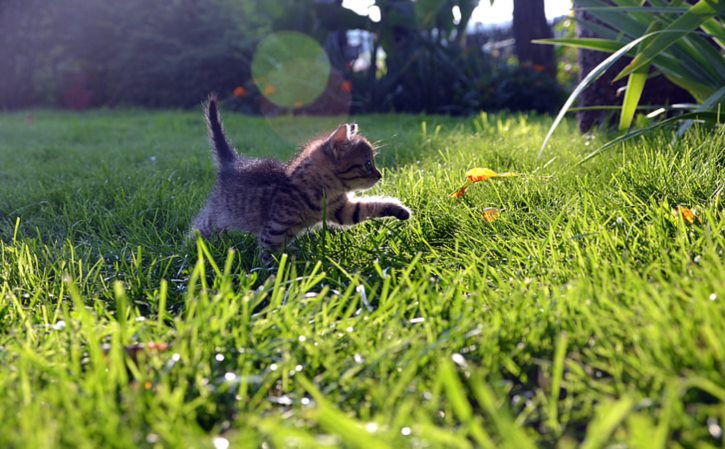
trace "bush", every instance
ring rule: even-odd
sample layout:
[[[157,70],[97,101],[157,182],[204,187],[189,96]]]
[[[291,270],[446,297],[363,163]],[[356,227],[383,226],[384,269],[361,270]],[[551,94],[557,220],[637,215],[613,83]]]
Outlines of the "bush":
[[[471,114],[483,110],[535,111],[542,113],[555,112],[561,105],[565,97],[564,91],[555,80],[545,73],[539,72],[533,67],[508,64],[495,64],[487,54],[477,49],[469,49],[458,52],[446,51],[422,51],[404,72],[397,77],[387,76],[371,82],[367,74],[354,74],[355,95],[353,103],[357,111],[377,111],[381,112],[398,111],[416,113],[432,113],[458,115]]]
[[[230,90],[241,81],[249,78],[248,68],[253,42],[250,30],[241,31],[239,14],[229,4],[218,1],[178,0],[174,2],[138,0],[115,2],[111,0],[61,0],[46,4],[38,1],[10,0],[0,19],[7,36],[0,44],[0,55],[8,64],[8,80],[0,90],[0,107],[17,107],[46,104],[74,107],[125,104],[148,106],[185,107],[195,105],[211,90]]]

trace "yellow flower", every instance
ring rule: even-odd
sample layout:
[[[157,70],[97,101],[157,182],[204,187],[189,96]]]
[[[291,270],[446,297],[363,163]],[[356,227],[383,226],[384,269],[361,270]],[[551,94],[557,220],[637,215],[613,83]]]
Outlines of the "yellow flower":
[[[518,174],[511,172],[499,173],[487,168],[474,168],[466,171],[466,181],[464,185],[455,192],[449,195],[451,198],[460,198],[464,195],[467,188],[474,183],[494,178],[511,177],[518,176]]]
[[[487,180],[493,178],[518,176],[517,173],[508,172],[502,173],[498,173],[490,169],[486,168],[474,168],[466,171],[466,178],[471,182],[477,182]]]
[[[466,178],[471,182],[477,182],[489,179],[498,176],[496,172],[490,169],[486,168],[474,168],[467,171],[466,174]]]

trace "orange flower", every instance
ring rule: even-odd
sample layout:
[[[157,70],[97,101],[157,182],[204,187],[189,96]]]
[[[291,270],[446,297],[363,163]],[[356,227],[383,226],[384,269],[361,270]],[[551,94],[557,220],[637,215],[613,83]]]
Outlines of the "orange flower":
[[[233,91],[233,95],[236,97],[242,97],[246,95],[247,91],[243,86],[237,86]]]
[[[274,85],[270,84],[268,85],[266,85],[263,90],[264,95],[269,96],[273,95],[276,91],[276,89]]]
[[[298,109],[303,107],[304,105],[304,103],[302,101],[298,100],[294,102],[294,108]]]
[[[484,208],[481,214],[485,221],[490,222],[496,221],[500,216],[501,213],[499,209],[492,207],[488,207],[490,208]]]
[[[450,195],[451,198],[459,198],[463,197],[468,187],[467,186],[463,186],[458,190],[454,192],[451,194]]]
[[[546,67],[544,65],[538,64],[533,64],[532,68],[533,68],[534,71],[538,73],[542,73],[546,71]]]
[[[683,206],[678,206],[677,209],[676,214],[678,211],[681,217],[682,217],[684,221],[691,225],[693,225],[698,218],[693,210]]]
[[[340,87],[341,90],[347,93],[351,93],[353,87],[351,82],[347,80],[345,80],[341,82]]]

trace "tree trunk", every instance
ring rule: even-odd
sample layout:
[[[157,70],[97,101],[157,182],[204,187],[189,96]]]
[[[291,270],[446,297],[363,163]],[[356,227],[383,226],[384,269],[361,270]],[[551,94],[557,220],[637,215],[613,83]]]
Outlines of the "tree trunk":
[[[515,51],[520,63],[532,65],[535,70],[545,72],[554,77],[556,76],[556,64],[553,46],[536,44],[531,42],[533,39],[552,38],[552,32],[547,22],[544,7],[544,0],[514,0],[513,21],[513,31],[515,42]]]
[[[579,99],[579,106],[584,107],[611,105],[621,104],[621,99],[617,100],[617,90],[626,85],[626,79],[613,83],[614,78],[629,62],[628,58],[621,58],[599,78],[581,92]],[[614,126],[615,120],[615,111],[591,110],[577,112],[577,122],[581,132],[586,132],[594,127],[602,125]],[[579,82],[609,55],[608,53],[578,49],[578,61],[580,68]],[[583,21],[592,22],[602,26],[607,26],[595,19],[587,11],[576,10],[577,28],[577,37],[582,38],[599,37],[579,24]],[[575,0],[574,6],[578,6]]]

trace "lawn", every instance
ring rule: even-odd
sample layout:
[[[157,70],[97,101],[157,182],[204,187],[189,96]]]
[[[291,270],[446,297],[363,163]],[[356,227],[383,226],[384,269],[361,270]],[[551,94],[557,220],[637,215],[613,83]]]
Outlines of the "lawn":
[[[370,193],[397,196],[415,211],[409,222],[375,221],[344,231],[317,230],[301,238],[273,269],[261,264],[253,238],[238,233],[199,242],[187,238],[190,220],[202,204],[215,176],[200,112],[124,110],[75,113],[42,111],[0,114],[0,448],[231,447],[486,448],[723,447],[722,425],[725,420],[725,212],[725,133],[696,130],[676,143],[666,133],[631,142],[578,166],[574,164],[604,140],[579,135],[571,122],[559,129],[542,159],[535,158],[550,118],[505,114],[459,118],[390,115],[356,117],[362,133],[381,145],[378,161],[385,178]],[[331,130],[341,119],[288,118],[262,119],[225,113],[227,132],[240,150],[251,155],[287,158],[306,139]],[[477,183],[460,199],[450,198],[473,166],[516,172],[521,176]],[[498,208],[501,216],[489,223],[481,214],[485,207]],[[692,224],[684,219],[678,205],[695,211]]]

